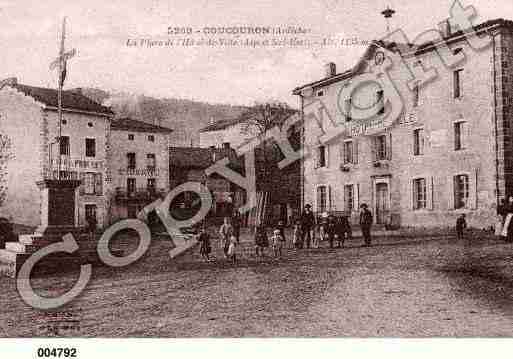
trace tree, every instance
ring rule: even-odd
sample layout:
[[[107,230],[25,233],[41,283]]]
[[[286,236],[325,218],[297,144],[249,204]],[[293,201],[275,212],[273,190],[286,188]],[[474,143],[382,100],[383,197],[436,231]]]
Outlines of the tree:
[[[257,189],[258,194],[261,199],[258,203],[256,210],[257,213],[255,222],[260,222],[259,213],[261,213],[264,221],[267,217],[268,207],[270,203],[270,197],[276,176],[280,175],[277,164],[279,161],[280,152],[274,141],[265,139],[266,132],[271,130],[276,127],[281,127],[290,116],[296,113],[296,110],[290,108],[287,104],[279,102],[269,102],[265,103],[258,103],[244,111],[239,118],[241,125],[241,130],[242,134],[250,137],[256,137],[260,139],[259,144],[255,149]]]
[[[7,163],[15,157],[12,151],[12,142],[10,138],[4,134],[0,134],[0,207],[4,202],[6,198],[8,186],[7,185]]]

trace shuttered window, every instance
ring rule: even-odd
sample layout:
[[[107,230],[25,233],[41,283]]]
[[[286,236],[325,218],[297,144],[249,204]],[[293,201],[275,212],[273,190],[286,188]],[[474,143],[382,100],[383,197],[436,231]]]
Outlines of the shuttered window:
[[[427,207],[427,192],[426,179],[424,178],[413,179],[413,206],[415,210],[424,209],[428,208]]]
[[[321,186],[317,187],[317,212],[322,213],[326,211],[327,209],[327,190],[326,186]]]
[[[468,204],[469,196],[469,176],[465,174],[461,174],[463,175],[458,175],[453,177],[454,187],[454,208],[457,209],[463,208],[467,208]]]
[[[345,185],[344,188],[344,207],[345,211],[351,212],[355,207],[355,200],[354,185],[350,184],[351,185]]]

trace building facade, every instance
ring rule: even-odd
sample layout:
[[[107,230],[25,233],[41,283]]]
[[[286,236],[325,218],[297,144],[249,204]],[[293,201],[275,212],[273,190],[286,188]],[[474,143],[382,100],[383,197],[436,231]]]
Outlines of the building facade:
[[[243,165],[242,161],[236,157],[235,150],[227,146],[223,148],[174,147],[169,148],[169,159],[170,177],[171,189],[188,182],[195,182],[203,184],[210,190],[213,201],[209,217],[221,219],[226,216],[231,217],[233,213],[233,210],[241,206],[245,203],[245,192],[225,178],[216,173],[207,176],[205,171],[216,162],[224,158],[229,158],[230,168],[240,172]],[[196,198],[184,194],[177,197],[173,204],[175,211],[182,210],[186,212],[191,209],[195,208]]]
[[[248,224],[254,225],[262,220],[268,223],[275,223],[281,220],[285,223],[289,223],[299,215],[301,194],[300,179],[300,163],[296,162],[280,169],[277,164],[283,159],[283,155],[280,151],[275,141],[269,140],[258,145],[255,149],[255,162],[257,207],[250,213]],[[259,129],[254,125],[248,125],[241,119],[220,120],[200,130],[200,146],[213,150],[217,148],[239,148],[259,135]],[[287,136],[293,147],[299,148],[299,124],[293,124],[287,130]],[[290,108],[287,112],[288,116],[295,116],[298,112]],[[240,198],[246,198],[246,193],[244,197],[238,196]],[[288,118],[284,117],[283,122]]]
[[[11,141],[10,158],[2,168],[2,177],[5,196],[0,208],[0,215],[9,218],[12,222],[35,227],[40,225],[41,194],[36,182],[45,179],[56,179],[60,170],[61,178],[82,180],[76,199],[75,222],[81,225],[86,225],[88,216],[95,216],[100,227],[106,223],[108,202],[105,193],[109,178],[106,147],[110,136],[110,120],[113,115],[111,110],[92,101],[78,93],[67,91],[63,92],[62,101],[63,113],[61,127],[62,142],[58,144],[59,128],[57,106],[57,90],[28,86],[20,84],[14,79],[0,89],[0,134]]]
[[[172,130],[167,128],[127,118],[111,120],[111,132],[109,150],[109,165],[111,176],[111,180],[109,184],[109,196],[110,200],[109,213],[109,218],[111,222],[124,218],[135,218],[140,210],[156,199],[165,197],[170,190],[169,179],[169,140]]]
[[[475,27],[478,34],[490,42],[490,46],[475,51],[461,33],[442,33],[441,37],[447,48],[436,46],[436,42],[413,48],[395,43],[374,42],[353,69],[337,74],[332,64],[324,79],[297,88],[292,92],[300,98],[304,119],[303,144],[311,149],[312,155],[303,160],[303,204],[310,203],[316,212],[345,211],[357,222],[359,205],[365,203],[370,206],[376,223],[394,226],[412,226],[435,227],[453,226],[459,214],[465,213],[470,226],[486,228],[495,223],[497,202],[513,193],[511,125],[513,106],[513,22],[495,19]],[[394,66],[388,69],[380,83],[370,83],[348,96],[343,97],[343,88],[349,86],[363,74],[373,73],[385,59],[391,59]],[[362,108],[376,106],[378,110],[365,127],[352,116],[354,108]],[[412,74],[416,69],[424,71],[435,68],[438,75],[431,81],[424,84],[416,81]],[[390,100],[397,95],[402,101],[400,114],[391,118]],[[446,59],[464,53],[464,59],[450,66],[442,65],[441,56]],[[320,141],[322,134],[333,132],[341,133],[326,141]],[[388,81],[395,86],[382,85]]]
[[[240,119],[235,118],[233,119],[221,119],[200,130],[199,137],[199,147],[205,148],[209,148],[213,147],[217,148],[221,148],[228,145],[232,148],[236,148],[242,145],[242,144],[258,135],[257,129],[246,126]]]

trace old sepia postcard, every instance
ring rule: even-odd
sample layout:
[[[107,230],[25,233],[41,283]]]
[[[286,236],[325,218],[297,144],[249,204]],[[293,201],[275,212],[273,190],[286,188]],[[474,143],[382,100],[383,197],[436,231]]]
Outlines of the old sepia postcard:
[[[42,338],[27,357],[89,357],[73,339],[88,338],[403,338],[513,337],[513,2],[509,0],[358,0],[254,0],[36,1],[0,0],[0,338]]]

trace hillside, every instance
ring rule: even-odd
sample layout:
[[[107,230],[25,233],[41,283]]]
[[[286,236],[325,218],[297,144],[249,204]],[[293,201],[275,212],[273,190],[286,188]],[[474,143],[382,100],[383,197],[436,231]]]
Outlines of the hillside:
[[[177,99],[171,98],[161,99],[140,95],[135,95],[121,92],[111,93],[99,89],[91,88],[77,88],[72,91],[79,91],[86,96],[94,100],[107,106],[111,106],[117,117],[129,117],[151,123],[171,128],[174,132],[172,136],[173,145],[178,146],[190,146],[192,141],[193,145],[197,146],[199,141],[198,131],[202,128],[210,124],[211,120],[219,120],[231,118],[238,116],[244,109],[244,107],[221,104],[212,104],[182,99]]]

